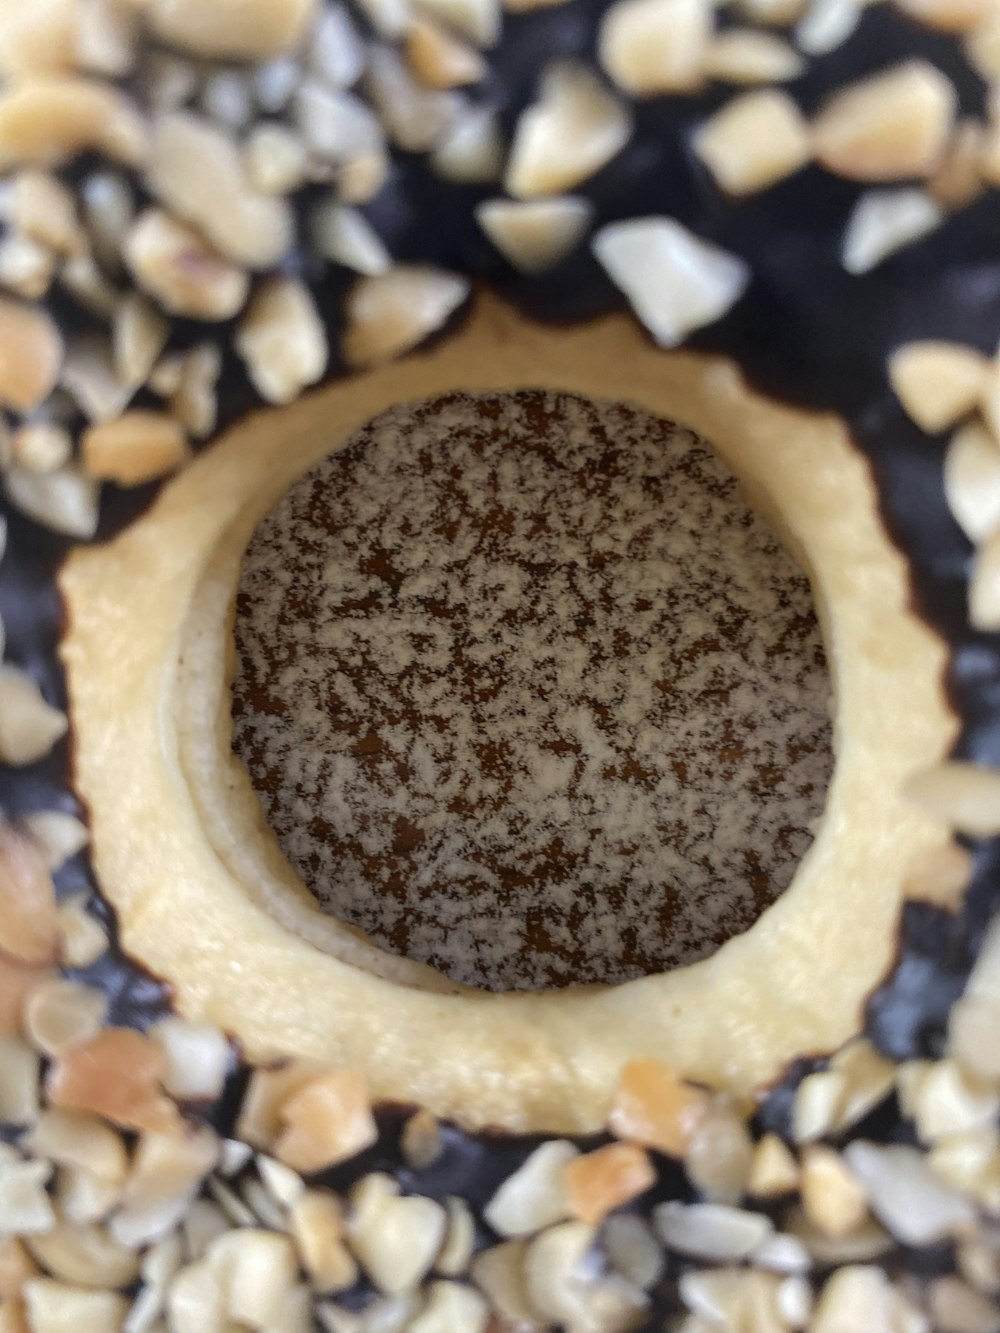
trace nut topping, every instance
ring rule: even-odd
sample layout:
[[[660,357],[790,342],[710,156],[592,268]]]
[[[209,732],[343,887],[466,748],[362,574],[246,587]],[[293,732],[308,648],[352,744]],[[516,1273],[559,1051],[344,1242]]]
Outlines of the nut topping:
[[[367,1082],[362,1075],[349,1071],[336,1071],[317,1076],[296,1090],[282,1102],[279,1115],[284,1127],[275,1145],[275,1154],[285,1164],[302,1173],[316,1172],[353,1156],[375,1141],[377,1133],[370,1109]]]
[[[83,466],[90,475],[101,480],[111,480],[124,487],[140,485],[171,472],[181,465],[187,456],[188,449],[184,431],[176,420],[162,413],[135,409],[126,412],[116,419],[91,426],[82,437]]]
[[[432,268],[398,265],[385,274],[362,278],[349,295],[346,308],[348,326],[342,347],[347,361],[352,366],[372,365],[389,359],[411,349],[440,328],[467,297],[470,286],[465,279]]]
[[[599,56],[602,66],[614,81],[627,92],[639,96],[690,91],[699,85],[713,24],[712,6],[705,0],[616,0],[605,16],[600,30]]]
[[[142,288],[173,313],[206,320],[227,319],[236,314],[244,304],[249,288],[249,278],[243,270],[229,263],[194,230],[159,209],[150,209],[142,214],[129,233],[125,249],[126,262]]]
[[[224,130],[186,111],[164,114],[154,123],[149,156],[148,177],[151,191],[177,215],[198,228],[231,262],[251,268],[266,268],[278,261],[291,247],[293,227],[290,210],[285,200],[255,191],[244,173],[239,146]]]
[[[265,400],[276,403],[287,403],[299,395],[304,388],[319,381],[326,368],[328,353],[325,331],[307,288],[295,279],[276,277],[269,279],[256,290],[241,321],[236,338],[236,347],[246,364],[251,379]]]
[[[24,412],[38,406],[55,387],[63,354],[62,340],[52,319],[41,310],[0,297],[0,404]]]
[[[891,181],[930,174],[943,153],[952,127],[956,105],[956,92],[944,75],[927,62],[912,60],[835,93],[822,108],[813,125],[814,153],[820,163],[837,174],[858,181]]]
[[[35,164],[41,166],[56,166],[89,149],[129,164],[140,164],[146,149],[146,129],[133,108],[122,95],[108,85],[79,78],[36,77],[24,79],[0,94],[0,167]]]
[[[745,94],[730,101],[704,125],[695,137],[695,148],[723,190],[737,197],[746,196],[767,188],[804,166],[810,158],[810,142],[806,124],[792,98],[776,90],[762,90]]]
[[[524,198],[565,193],[585,181],[618,154],[632,134],[632,116],[625,105],[612,95],[586,66],[569,60],[549,66],[542,80],[540,100],[523,111],[518,121],[504,182],[509,194]]]
[[[0,825],[0,951],[17,962],[36,966],[53,962],[58,952],[58,933],[54,885],[43,849],[37,841],[5,823]],[[6,716],[0,722],[0,746],[5,758],[12,748],[17,752],[19,741],[3,743],[3,732],[18,725],[8,704],[2,711]]]
[[[163,41],[203,56],[244,60],[264,60],[294,49],[304,34],[316,9],[316,0],[231,0],[225,4],[206,4],[201,0],[148,0],[146,7],[153,30]]]

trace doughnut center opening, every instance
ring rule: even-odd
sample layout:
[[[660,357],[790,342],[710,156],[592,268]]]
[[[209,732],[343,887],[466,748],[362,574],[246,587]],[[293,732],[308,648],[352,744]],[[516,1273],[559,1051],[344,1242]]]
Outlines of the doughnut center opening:
[[[733,476],[704,441],[642,409],[533,389],[506,394],[451,395],[386,411],[294,485],[257,528],[244,559],[235,617],[234,742],[283,850],[323,907],[392,952],[434,965],[453,979],[495,991],[621,981],[691,963],[750,927],[787,887],[812,835],[832,769],[827,672],[808,582],[767,524],[742,502]]]

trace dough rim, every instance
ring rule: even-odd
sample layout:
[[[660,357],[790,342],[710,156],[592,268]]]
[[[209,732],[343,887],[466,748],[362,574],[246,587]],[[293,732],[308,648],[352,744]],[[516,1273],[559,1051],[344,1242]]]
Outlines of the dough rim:
[[[256,412],[230,430],[164,489],[150,512],[107,545],[74,551],[60,575],[69,621],[62,647],[75,739],[76,786],[91,811],[94,862],[101,888],[118,912],[124,949],[171,985],[179,1012],[232,1032],[251,1061],[288,1054],[366,1070],[374,1098],[419,1104],[468,1128],[576,1134],[601,1128],[623,1062],[650,1055],[686,1076],[749,1097],[799,1055],[829,1053],[860,1030],[866,998],[891,965],[905,880],[912,864],[949,839],[946,826],[905,805],[898,794],[906,777],[948,755],[959,726],[942,689],[947,646],[911,609],[907,565],[885,532],[869,467],[839,418],[780,406],[748,388],[733,365],[719,356],[655,349],[627,315],[556,330],[528,321],[492,296],[482,295],[464,326],[431,349],[318,390],[286,408]],[[220,837],[211,787],[226,772],[226,800],[247,812],[247,780],[228,753],[223,662],[231,638],[220,609],[229,606],[243,548],[260,516],[298,475],[331,447],[334,415],[340,444],[388,405],[449,392],[529,387],[631,401],[709,439],[811,574],[836,692],[835,767],[819,832],[785,894],[746,932],[700,963],[616,987],[499,995],[462,990],[405,961],[366,962],[368,947],[340,928],[338,946],[357,961],[343,961],[303,935],[301,921],[319,916],[318,934],[338,936],[281,856],[279,870],[291,877],[281,925],[262,879],[248,893],[237,839]],[[249,849],[257,867],[275,873],[275,844],[266,832]],[[214,695],[198,691],[199,662],[216,664]],[[214,620],[189,616],[199,597],[215,608]],[[198,726],[183,705],[201,698]]]

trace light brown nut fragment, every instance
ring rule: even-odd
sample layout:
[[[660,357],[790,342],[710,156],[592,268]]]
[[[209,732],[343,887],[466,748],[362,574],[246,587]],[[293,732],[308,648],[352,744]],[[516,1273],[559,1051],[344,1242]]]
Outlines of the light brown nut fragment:
[[[888,365],[890,383],[910,418],[929,433],[939,433],[971,411],[986,388],[990,369],[990,361],[975,348],[959,343],[929,340],[903,344],[891,354]]]
[[[968,596],[969,619],[973,627],[984,632],[995,632],[1000,630],[1000,532],[995,532],[982,541],[975,554],[969,583]]]
[[[592,176],[620,152],[632,134],[632,116],[626,105],[612,94],[588,67],[577,61],[559,61],[548,67],[542,80],[539,100],[524,110],[518,120],[505,175],[505,187],[512,196],[525,198],[566,193]]]
[[[53,166],[67,161],[82,152],[90,149],[127,164],[139,164],[146,151],[146,132],[143,122],[127,99],[111,86],[81,78],[35,76],[9,87],[0,97],[0,169],[23,165]]]
[[[127,1129],[169,1130],[178,1122],[177,1108],[160,1090],[167,1067],[166,1055],[156,1043],[134,1031],[107,1027],[90,1041],[69,1051],[50,1067],[46,1081],[48,1097],[52,1106],[95,1113]]]
[[[371,1110],[367,1080],[361,1073],[343,1070],[317,1076],[293,1093],[282,1103],[279,1114],[284,1126],[275,1146],[275,1155],[285,1164],[302,1173],[312,1173],[348,1159],[371,1145],[377,1139],[377,1131]]]
[[[643,1059],[630,1061],[624,1066],[608,1119],[608,1129],[617,1137],[633,1141],[676,1157],[682,1157],[688,1148],[692,1134],[709,1107],[708,1093],[681,1081],[669,1067],[659,1061]]]
[[[111,1289],[126,1287],[139,1277],[140,1256],[114,1240],[104,1228],[91,1224],[81,1226],[61,1223],[49,1231],[30,1238],[28,1244],[32,1254],[50,1275],[62,1281],[86,1288]]]
[[[171,1096],[184,1101],[211,1101],[221,1094],[232,1059],[232,1052],[225,1034],[213,1026],[193,1023],[174,1016],[162,1020],[151,1029],[149,1034],[165,1051],[168,1063],[163,1079],[164,1088]]]
[[[417,1284],[430,1269],[443,1241],[446,1228],[446,1212],[432,1199],[417,1196],[400,1197],[397,1184],[387,1175],[373,1174],[363,1178],[351,1194],[352,1209],[348,1233],[351,1247],[365,1272],[378,1290],[388,1295],[400,1293]]]
[[[797,171],[809,161],[811,149],[808,128],[795,102],[785,94],[772,88],[744,94],[731,100],[711,117],[695,135],[695,149],[723,190],[736,197],[751,195],[765,189]]]
[[[104,1120],[89,1114],[49,1107],[42,1114],[27,1136],[22,1139],[22,1146],[38,1157],[48,1159],[62,1167],[86,1171],[98,1180],[117,1185],[124,1181],[128,1167],[128,1153],[122,1135]]]
[[[131,0],[77,0],[79,12],[76,37],[75,65],[83,71],[112,78],[120,78],[130,73],[136,64],[139,34],[139,16]]]
[[[0,7],[0,73],[21,76],[27,73],[60,73],[69,70],[74,61],[77,29],[77,13],[75,0],[40,0],[29,6],[8,3]]]
[[[802,1200],[808,1218],[823,1233],[832,1237],[844,1236],[856,1230],[864,1222],[867,1212],[864,1190],[838,1153],[824,1145],[814,1145],[806,1149],[803,1157],[801,1183]]]
[[[564,196],[556,198],[520,201],[501,199],[487,200],[476,207],[476,217],[481,227],[505,257],[518,269],[529,274],[541,273],[555,266],[573,250],[585,233],[593,214],[593,207],[588,201],[574,196]]]
[[[928,175],[936,166],[946,146],[954,120],[957,98],[951,82],[934,66],[915,58],[834,93],[821,109],[813,124],[814,153],[818,161],[830,170],[849,179],[864,181],[889,181]]]
[[[0,1300],[13,1298],[20,1295],[26,1281],[38,1274],[38,1269],[26,1247],[15,1236],[7,1235],[0,1237]]]
[[[73,1286],[47,1278],[37,1278],[27,1284],[24,1293],[32,1333],[66,1333],[69,1329],[77,1333],[121,1333],[129,1306],[128,1298],[115,1292],[97,1291]]]
[[[978,73],[990,84],[995,83],[1000,75],[1000,23],[995,16],[987,21],[975,27],[968,35],[965,42],[965,48],[968,59]]]
[[[358,273],[371,276],[387,272],[392,262],[386,246],[364,214],[339,202],[335,194],[331,193],[317,204],[310,218],[310,230],[314,248],[323,258],[342,265]]]
[[[468,1270],[476,1242],[476,1225],[469,1207],[464,1199],[451,1195],[446,1201],[447,1215],[447,1228],[445,1238],[435,1261],[435,1271],[446,1276],[461,1276]]]
[[[445,179],[461,183],[490,183],[498,181],[502,175],[505,149],[497,115],[489,107],[479,107],[463,115],[451,130],[439,143],[429,159],[435,173]]]
[[[61,375],[61,385],[91,422],[106,421],[118,417],[125,408],[134,391],[133,387],[123,381],[116,368],[110,339],[101,333],[89,332],[72,337],[68,345]]]
[[[385,274],[361,278],[349,295],[346,303],[347,329],[344,337],[343,352],[348,363],[356,367],[377,364],[410,350],[441,328],[468,296],[469,284],[465,278],[429,267],[398,265]]]
[[[110,1224],[112,1234],[122,1243],[134,1248],[165,1237],[181,1218],[195,1192],[206,1176],[218,1164],[220,1148],[218,1136],[206,1125],[195,1129],[182,1125],[164,1132],[147,1130],[140,1138],[122,1196],[121,1205]]]
[[[20,1032],[25,1002],[34,987],[51,976],[49,969],[43,966],[22,964],[0,951],[0,1037],[15,1035]]]
[[[132,292],[124,299],[116,311],[112,323],[112,342],[114,363],[119,379],[130,388],[136,389],[144,384],[165,346],[169,333],[169,325],[148,300],[138,293]]]
[[[245,1145],[270,1151],[283,1126],[280,1112],[285,1101],[323,1071],[317,1066],[304,1061],[293,1061],[276,1068],[259,1068],[254,1070],[242,1102],[235,1127],[235,1140],[239,1145],[241,1153],[245,1153],[244,1162],[251,1155]]]
[[[407,1165],[418,1171],[425,1170],[439,1158],[444,1146],[439,1121],[425,1108],[421,1108],[408,1118],[400,1136],[400,1150]]]
[[[477,83],[487,72],[486,63],[478,51],[457,40],[442,28],[425,20],[417,19],[411,24],[406,37],[406,54],[409,65],[417,79],[426,87],[441,90]]]
[[[795,79],[804,71],[805,63],[801,55],[783,39],[771,33],[747,28],[730,28],[713,36],[704,56],[701,68],[707,77],[734,84],[778,83]]]
[[[149,22],[154,32],[169,44],[202,56],[248,60],[265,60],[293,50],[304,36],[316,9],[316,0],[217,0],[209,5],[196,0],[152,0],[146,7]]]
[[[175,470],[188,458],[188,447],[183,429],[173,417],[158,412],[136,409],[125,412],[115,420],[94,424],[84,433],[81,444],[84,468],[91,476],[127,487],[143,484]]]
[[[879,265],[883,260],[935,230],[945,220],[942,210],[925,189],[907,188],[866,190],[858,199],[848,219],[843,241],[841,262],[848,272],[856,275],[867,273]]]
[[[752,1196],[765,1198],[787,1193],[797,1188],[799,1180],[799,1168],[796,1159],[782,1140],[770,1132],[760,1140],[755,1153],[747,1188]]]
[[[57,957],[59,944],[55,892],[49,867],[43,848],[37,841],[9,824],[0,824],[0,951],[17,962],[33,965],[51,964]],[[4,751],[1,731],[15,720],[11,718],[0,724],[0,754]]]
[[[833,1130],[838,1133],[861,1120],[891,1093],[898,1067],[878,1051],[867,1038],[858,1037],[841,1047],[831,1059],[831,1070],[840,1079],[840,1093],[833,1122]]]
[[[455,92],[425,86],[412,75],[408,65],[394,49],[380,45],[370,48],[368,59],[367,93],[380,121],[392,141],[405,151],[421,152],[433,149],[462,115],[463,101]]]
[[[754,1145],[744,1120],[731,1105],[721,1099],[713,1103],[694,1131],[685,1159],[685,1171],[690,1181],[707,1201],[734,1204],[742,1198],[753,1161]]]
[[[913,1329],[918,1333],[926,1333],[926,1322],[906,1298],[893,1287],[884,1271],[878,1267],[850,1265],[834,1272],[825,1283],[809,1327],[811,1333],[840,1333],[848,1329]]]
[[[981,195],[985,190],[983,164],[988,132],[981,123],[973,118],[965,118],[958,123],[939,163],[927,183],[927,190],[931,197],[944,208],[954,211],[967,207]]]
[[[50,422],[39,421],[25,425],[13,434],[10,443],[11,455],[14,462],[25,469],[41,473],[49,473],[66,465],[72,457],[73,441],[68,429]]]
[[[838,1071],[832,1069],[816,1070],[802,1079],[796,1092],[793,1105],[792,1132],[795,1143],[811,1142],[832,1133],[838,1117],[845,1090],[844,1080]]]
[[[928,1307],[935,1329],[942,1333],[990,1333],[1000,1325],[1000,1311],[995,1304],[959,1278],[949,1275],[937,1279],[929,1285],[927,1295]]]
[[[0,297],[0,405],[25,412],[39,405],[56,386],[63,354],[63,341],[51,317],[43,311],[18,302]]]
[[[182,359],[179,381],[170,398],[170,410],[194,438],[205,438],[214,431],[218,410],[217,383],[221,370],[221,352],[215,344],[206,342],[191,349]]]
[[[617,1214],[609,1218],[602,1229],[602,1241],[612,1268],[633,1285],[644,1291],[652,1289],[662,1276],[666,1265],[666,1256],[649,1223],[643,1218],[626,1212]]]
[[[0,285],[27,300],[39,300],[49,291],[56,270],[57,258],[51,251],[29,238],[12,232],[0,240]]]
[[[288,193],[298,188],[306,178],[308,166],[308,155],[303,140],[291,130],[280,124],[265,122],[254,127],[245,142],[243,162],[247,180],[256,192],[266,195],[278,195]]]
[[[18,173],[13,182],[9,213],[10,220],[21,232],[59,254],[68,256],[81,253],[86,248],[86,236],[77,217],[74,195],[64,185],[48,172],[30,168]]]
[[[713,26],[712,6],[704,0],[618,0],[605,14],[600,31],[598,52],[601,65],[614,81],[627,92],[638,96],[691,91],[699,86],[703,77],[703,64]]]
[[[714,1204],[669,1202],[657,1206],[654,1212],[655,1225],[662,1240],[671,1248],[684,1255],[712,1261],[736,1262],[747,1258],[773,1234],[773,1225],[767,1216],[747,1210]]]
[[[952,826],[956,831],[975,837],[989,837],[1000,833],[1000,771],[963,761],[948,761],[915,775],[905,785],[905,796],[933,816]]]
[[[976,1215],[970,1199],[935,1175],[924,1155],[915,1149],[901,1146],[882,1147],[857,1139],[848,1145],[844,1153],[847,1162],[864,1187],[871,1210],[897,1239],[908,1245],[924,1245],[938,1242],[969,1228]]]
[[[616,286],[625,294],[637,316],[662,347],[678,346],[690,333],[721,318],[740,299],[751,279],[750,269],[742,259],[698,237],[675,219],[656,216],[613,223],[599,229],[591,241],[593,252]]]
[[[956,33],[968,32],[978,28],[995,15],[995,9],[989,0],[894,0],[901,10],[925,25],[945,32]]]
[[[993,1082],[1000,1081],[1000,1049],[994,1037],[1000,1022],[1000,918],[994,917],[973,968],[963,995],[952,1008],[949,1024],[949,1054],[967,1070],[977,1076]]]
[[[301,282],[291,278],[273,277],[265,281],[255,292],[240,323],[235,341],[237,350],[246,364],[252,382],[267,402],[289,403],[305,388],[320,379],[327,365],[328,349],[325,330],[308,289]]]
[[[971,877],[972,865],[971,854],[956,842],[948,842],[926,854],[913,866],[904,882],[904,896],[910,900],[926,902],[942,908],[953,910],[960,905]],[[997,489],[997,522],[1000,523],[1000,487]],[[1000,483],[1000,457],[998,459],[998,483]]]
[[[67,1221],[82,1225],[106,1219],[120,1201],[122,1189],[121,1183],[104,1179],[83,1168],[65,1167],[57,1171],[55,1192],[61,1217]]]
[[[480,49],[487,49],[495,45],[500,35],[501,21],[500,5],[498,0],[418,0],[417,8],[441,26],[465,38]]]
[[[293,1245],[289,1237],[255,1229],[243,1229],[229,1232],[210,1243],[207,1252],[207,1262],[222,1277],[225,1308],[231,1319],[238,1324],[265,1329],[276,1324],[297,1279],[297,1267]]]
[[[66,732],[69,723],[64,713],[48,704],[34,679],[18,667],[2,664],[0,668],[0,761],[17,766],[33,763],[45,756]],[[7,487],[10,495],[10,479],[13,474],[8,474]],[[16,504],[19,496],[12,494]],[[48,481],[48,475],[40,480]]]
[[[420,1314],[408,1325],[409,1333],[446,1333],[461,1329],[463,1333],[485,1333],[489,1316],[489,1310],[483,1298],[469,1287],[455,1282],[439,1281],[430,1284],[426,1304]]]
[[[284,199],[254,190],[244,172],[237,140],[216,124],[184,110],[160,115],[153,124],[147,177],[151,192],[178,216],[197,227],[220,252],[238,265],[262,269],[274,265],[290,248],[294,234],[290,207]]]
[[[246,272],[224,259],[198,232],[158,209],[148,209],[138,220],[128,235],[125,250],[126,263],[141,286],[172,313],[213,321],[230,318],[242,308],[249,290],[249,280]]]
[[[495,1232],[506,1237],[532,1234],[567,1218],[570,1212],[564,1169],[579,1156],[579,1150],[568,1140],[553,1140],[542,1144],[532,1152],[515,1172],[503,1181],[483,1211],[484,1218]]]
[[[525,1262],[528,1246],[526,1241],[516,1240],[501,1243],[479,1252],[471,1263],[470,1274],[475,1285],[484,1292],[501,1316],[515,1326],[521,1323],[529,1327],[537,1323],[538,1315],[529,1300],[525,1270]]]
[[[87,908],[89,895],[82,893],[74,895],[60,903],[58,910],[61,961],[69,967],[84,968],[92,964],[107,951],[109,941],[105,929],[97,919]]]
[[[34,1047],[44,1055],[54,1057],[96,1036],[100,1030],[107,1013],[107,998],[103,992],[67,978],[57,978],[40,983],[25,1002],[23,1027],[25,1035]]]
[[[633,1144],[610,1144],[568,1162],[562,1171],[570,1214],[578,1220],[590,1223],[600,1222],[611,1211],[648,1190],[655,1183],[656,1174],[647,1152]]]
[[[14,1126],[31,1124],[38,1118],[40,1061],[38,1054],[27,1043],[17,1036],[0,1037],[0,1122]],[[13,1212],[13,1199],[37,1195],[39,1187],[48,1177],[50,1170],[46,1165],[40,1176],[33,1176],[20,1168],[37,1167],[38,1163],[23,1163],[15,1156],[11,1157],[12,1166],[4,1156],[0,1156],[0,1217],[4,1217],[6,1230],[8,1211]],[[29,1202],[28,1209],[34,1216],[41,1210]],[[43,1196],[44,1210],[50,1211],[47,1198]],[[21,1228],[13,1224],[9,1229],[16,1234]],[[45,1229],[42,1225],[32,1225],[31,1230]]]
[[[290,1231],[297,1248],[300,1260],[314,1288],[321,1293],[332,1293],[347,1290],[358,1278],[358,1267],[345,1245],[346,1232],[343,1207],[337,1197],[329,1191],[312,1190],[306,1192],[292,1207],[289,1217]]]
[[[994,435],[976,422],[971,422],[957,431],[950,441],[945,455],[944,478],[945,493],[951,513],[972,542],[979,543],[1000,527],[1000,448]]]

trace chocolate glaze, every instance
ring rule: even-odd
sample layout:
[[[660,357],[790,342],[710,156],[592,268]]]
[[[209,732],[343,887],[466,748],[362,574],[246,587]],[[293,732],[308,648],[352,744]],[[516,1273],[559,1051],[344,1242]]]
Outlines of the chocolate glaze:
[[[914,338],[951,337],[993,353],[1000,324],[1000,192],[992,191],[924,240],[909,246],[863,277],[848,276],[838,265],[839,239],[861,188],[812,167],[745,203],[725,200],[689,148],[688,131],[731,92],[717,85],[696,98],[653,98],[635,107],[636,132],[626,149],[579,191],[594,202],[597,222],[664,212],[748,261],[755,275],[747,294],[724,320],[696,336],[692,345],[734,356],[757,388],[783,401],[840,412],[871,462],[889,526],[910,561],[915,605],[952,646],[948,685],[963,728],[956,752],[965,757],[1000,765],[1000,641],[969,630],[964,602],[971,548],[948,512],[942,488],[942,447],[906,419],[885,381],[884,358],[895,345]],[[398,154],[388,184],[365,211],[397,259],[438,263],[491,283],[537,319],[577,321],[624,305],[583,244],[550,274],[530,281],[514,273],[478,231],[474,205],[493,191],[441,182],[416,155]],[[979,948],[985,922],[1000,898],[1000,849],[993,842],[976,847],[976,876],[959,914],[911,904],[902,917],[897,966],[868,1004],[866,1030],[875,1042],[897,1059],[939,1055],[948,1011]],[[63,702],[64,686],[56,655],[61,613],[52,578],[66,544],[12,514],[10,549],[0,571],[0,608],[8,629],[8,658],[30,670],[53,702]],[[966,112],[982,113],[984,86],[964,61],[957,42],[928,32],[884,4],[866,12],[854,36],[832,54],[814,60],[790,91],[808,111],[831,89],[894,61],[924,54],[951,76]],[[575,0],[561,7],[506,17],[503,40],[491,55],[492,73],[477,96],[499,108],[508,130],[534,92],[539,71],[554,55],[592,56],[604,0]],[[398,1114],[385,1112],[379,1145],[330,1181],[342,1185],[376,1164],[394,1170],[411,1189],[435,1195],[457,1192],[481,1201],[530,1149],[530,1140],[446,1131],[446,1155],[420,1178],[407,1174],[398,1151]],[[0,807],[14,815],[42,807],[75,809],[65,743],[29,769],[0,770]],[[144,1026],[167,1008],[167,993],[116,948],[88,974],[113,995],[113,1021]],[[786,1133],[791,1094],[813,1060],[797,1062],[760,1108],[760,1124]],[[335,333],[347,274],[317,275],[308,257],[300,254],[288,266],[318,280],[318,299]],[[223,378],[221,425],[230,424],[254,402],[244,376],[231,357]],[[111,489],[106,533],[143,508],[149,493],[120,498]],[[83,855],[59,873],[63,892],[94,884]],[[661,1196],[683,1198],[686,1187],[676,1164],[662,1161]],[[884,1139],[900,1133],[891,1102],[866,1130]],[[899,1263],[935,1271],[948,1256],[930,1251],[899,1255]],[[183,343],[197,331],[188,325],[174,335]]]

